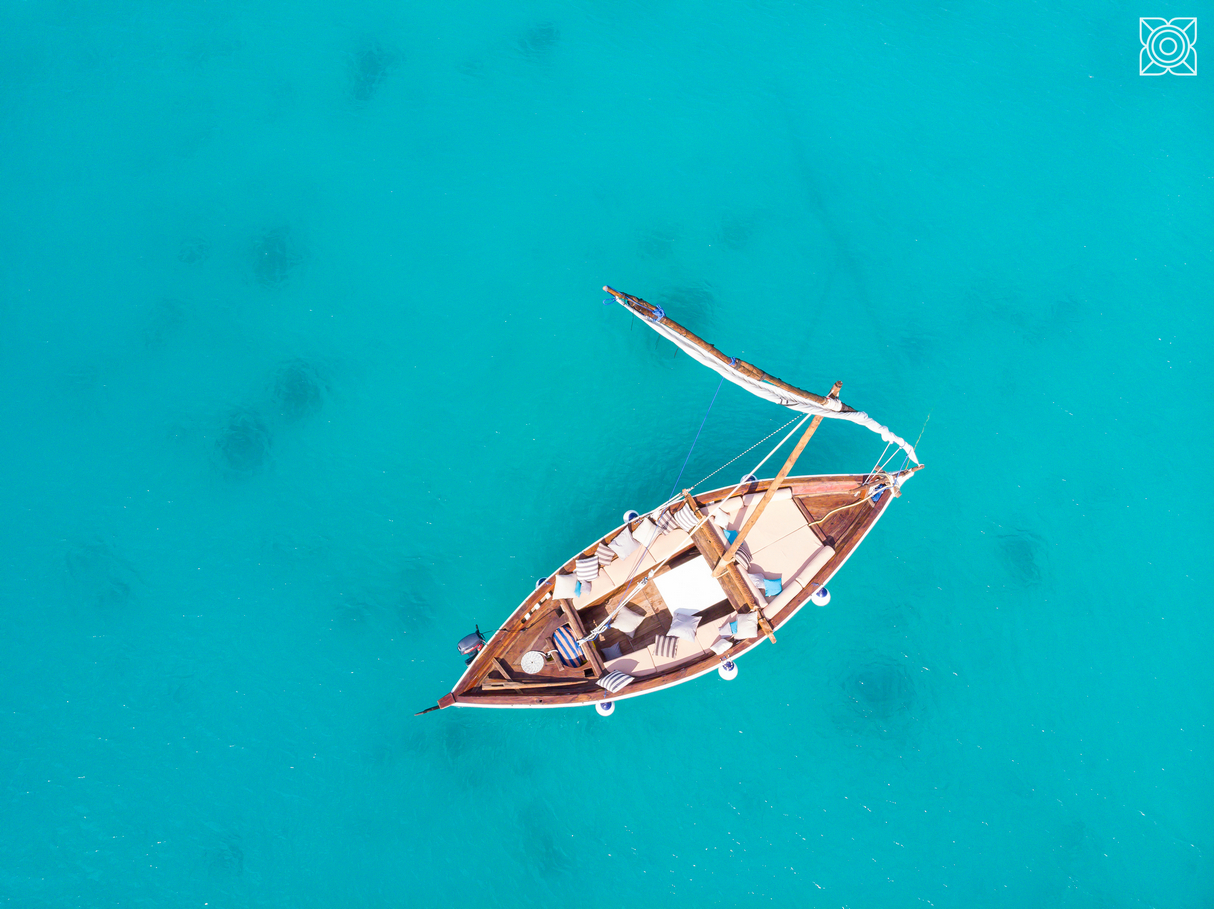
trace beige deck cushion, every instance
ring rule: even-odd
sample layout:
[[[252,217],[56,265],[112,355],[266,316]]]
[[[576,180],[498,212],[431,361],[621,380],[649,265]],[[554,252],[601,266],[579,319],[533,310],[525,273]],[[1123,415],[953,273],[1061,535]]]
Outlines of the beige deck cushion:
[[[553,596],[558,599],[571,598],[575,596],[577,579],[575,575],[571,573],[558,572],[554,580],[554,591]]]
[[[635,676],[651,674],[655,669],[652,657],[647,649],[641,649],[604,661],[604,668],[608,671],[616,670]]]
[[[659,536],[650,546],[649,553],[656,561],[660,562],[686,548],[692,544],[691,537],[684,531],[680,529],[675,529],[663,536]]]
[[[770,544],[754,555],[754,565],[769,575],[778,574],[787,580],[797,579],[806,584],[834,553],[834,549],[823,545],[811,528],[805,526]]]
[[[743,507],[743,500],[741,496],[733,496],[726,499],[717,506],[721,512],[733,516],[737,514],[738,510]]]
[[[626,525],[608,545],[618,556],[622,558],[626,557],[635,551],[639,545]]]
[[[789,502],[792,498],[792,488],[784,487],[777,490],[769,504],[773,504],[777,502]],[[741,497],[745,506],[749,507],[759,502],[765,493],[751,493]]]
[[[610,582],[612,587],[618,587],[624,584],[631,574],[634,581],[642,577],[655,565],[656,561],[651,553],[646,553],[638,548],[633,554],[625,558],[620,558],[601,569],[601,577],[606,577]]]
[[[801,529],[808,529],[806,520],[795,502],[787,501],[773,501],[764,511],[746,538],[753,554],[754,561],[763,564],[761,554],[768,546]]]
[[[780,595],[775,598],[763,608],[763,615],[770,620],[790,602],[799,593],[805,588],[800,580],[793,580],[786,583]]]
[[[632,535],[639,545],[644,546],[648,546],[658,534],[657,525],[646,515],[640,522],[636,528],[632,531]]]
[[[833,547],[825,546],[818,551],[805,568],[802,576],[807,584],[824,568],[826,564],[836,553]]]
[[[734,613],[721,619],[708,622],[702,622],[696,633],[696,641],[704,652],[710,651],[713,644],[724,636],[729,635],[729,623],[735,620],[738,616]],[[720,631],[723,627],[725,635]]]
[[[611,627],[618,631],[631,637],[645,619],[645,614],[633,606],[626,603],[612,621]]]

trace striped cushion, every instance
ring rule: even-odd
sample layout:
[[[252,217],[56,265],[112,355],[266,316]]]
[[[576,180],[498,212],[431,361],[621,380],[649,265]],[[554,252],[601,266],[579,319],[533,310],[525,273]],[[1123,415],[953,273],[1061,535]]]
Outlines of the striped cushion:
[[[581,646],[568,626],[562,626],[553,632],[553,640],[561,660],[566,666],[577,667],[582,663],[584,658]]]
[[[608,564],[616,558],[616,554],[609,546],[604,543],[600,543],[596,551],[596,555],[600,565],[601,566]]]
[[[668,534],[675,526],[673,517],[668,509],[662,509],[655,519],[656,526],[662,534]]]
[[[735,560],[744,573],[750,568],[752,556],[747,542],[743,541],[735,554]]]
[[[598,680],[597,684],[611,693],[616,693],[634,680],[634,677],[617,670],[614,670],[609,673]]]
[[[576,574],[578,579],[582,581],[592,581],[596,579],[599,573],[600,562],[596,554],[585,558],[580,558],[576,560]]]
[[[679,639],[675,637],[664,635],[659,635],[655,640],[655,653],[658,657],[669,658],[675,658],[677,653]]]
[[[674,520],[677,525],[684,530],[690,533],[696,525],[699,522],[692,512],[689,506],[685,505],[674,513]]]

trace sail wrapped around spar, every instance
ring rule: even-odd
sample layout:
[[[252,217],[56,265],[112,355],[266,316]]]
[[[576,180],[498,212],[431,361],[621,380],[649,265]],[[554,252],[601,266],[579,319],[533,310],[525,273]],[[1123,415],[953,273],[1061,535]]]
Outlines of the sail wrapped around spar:
[[[637,297],[604,287],[616,300],[651,328],[698,361],[733,383],[759,397],[798,412],[856,423],[878,434],[885,442],[894,444],[901,448],[915,464],[919,462],[912,446],[866,413],[847,406],[837,399],[815,394],[788,384],[766,373],[749,363],[726,355],[710,344],[667,317],[662,309]]]

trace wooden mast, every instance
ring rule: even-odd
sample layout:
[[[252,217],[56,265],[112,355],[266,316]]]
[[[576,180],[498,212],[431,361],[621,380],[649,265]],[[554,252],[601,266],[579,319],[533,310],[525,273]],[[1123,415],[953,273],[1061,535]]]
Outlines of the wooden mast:
[[[733,542],[712,571],[715,579],[722,575],[762,513],[774,496],[780,485],[788,475],[796,461],[822,421],[823,417],[819,415],[814,417],[810,425],[797,444],[758,504],[749,515]],[[838,396],[841,390],[841,381],[837,381],[827,397],[834,398]]]

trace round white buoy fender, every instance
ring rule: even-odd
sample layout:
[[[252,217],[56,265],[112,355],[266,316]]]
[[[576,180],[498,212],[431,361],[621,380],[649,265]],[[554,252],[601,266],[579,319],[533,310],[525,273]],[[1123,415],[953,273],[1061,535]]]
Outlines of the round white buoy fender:
[[[614,710],[614,702],[610,701],[600,701],[595,704],[596,712],[601,716],[607,717],[613,714]]]
[[[639,512],[629,509],[623,515],[624,523],[629,523],[636,518],[639,517]]]
[[[539,589],[547,582],[548,578],[546,577],[542,577],[536,580],[535,589]]]
[[[831,599],[831,595],[829,591],[826,587],[820,587],[810,595],[810,600],[820,607],[827,606]]]
[[[735,662],[728,660],[722,662],[718,668],[718,672],[721,678],[728,681],[735,679],[738,673],[738,668]]]

